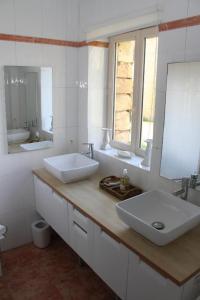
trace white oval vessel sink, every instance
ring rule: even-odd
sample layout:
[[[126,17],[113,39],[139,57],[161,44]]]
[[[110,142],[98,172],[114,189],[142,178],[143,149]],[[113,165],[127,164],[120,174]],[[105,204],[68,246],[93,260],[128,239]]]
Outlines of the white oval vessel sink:
[[[197,225],[200,221],[200,208],[192,204],[170,194],[162,191],[151,191],[129,199],[116,204],[117,211],[120,218],[128,225],[136,231],[154,243],[161,246],[169,243],[185,233]]]
[[[100,163],[83,155],[78,153],[72,153],[74,154],[69,154],[57,156],[52,157],[44,159],[44,165],[47,170],[53,175],[63,182],[66,183],[73,182],[88,178],[92,175],[97,171]]]
[[[17,143],[21,143],[27,140],[30,136],[30,132],[28,130],[21,128],[17,129],[12,129],[7,131],[7,135],[8,143],[11,144]]]

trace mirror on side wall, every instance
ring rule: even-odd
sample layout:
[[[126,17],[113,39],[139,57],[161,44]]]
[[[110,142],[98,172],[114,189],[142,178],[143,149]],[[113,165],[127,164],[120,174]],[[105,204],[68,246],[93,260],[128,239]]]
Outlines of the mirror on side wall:
[[[48,67],[10,66],[4,66],[5,93],[6,118],[8,149],[8,153],[14,153],[28,151],[39,150],[52,147],[53,145],[53,121],[52,98],[52,68]]]
[[[192,174],[196,173],[200,174],[200,62],[186,62],[182,63],[172,63],[168,65],[166,100],[165,117],[164,131],[162,155],[160,175],[170,179],[188,177]]]

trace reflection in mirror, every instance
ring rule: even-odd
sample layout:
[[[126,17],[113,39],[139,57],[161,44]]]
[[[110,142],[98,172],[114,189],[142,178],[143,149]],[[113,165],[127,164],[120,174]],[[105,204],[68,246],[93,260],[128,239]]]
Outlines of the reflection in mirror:
[[[160,175],[171,179],[186,177],[190,177],[190,174],[199,173],[200,143],[200,62],[189,62],[185,63],[174,63],[168,65],[168,75],[167,82],[166,103],[164,132],[161,167]]]
[[[8,153],[13,153],[27,151],[38,150],[51,147],[53,146],[53,123],[52,100],[52,68],[48,67],[40,67],[12,66],[4,66],[5,92],[6,113],[7,129]]]

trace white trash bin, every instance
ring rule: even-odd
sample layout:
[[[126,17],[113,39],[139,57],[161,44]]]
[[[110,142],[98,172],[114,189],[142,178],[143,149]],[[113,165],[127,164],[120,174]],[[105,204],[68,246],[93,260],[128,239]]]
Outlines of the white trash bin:
[[[51,234],[51,230],[49,225],[43,220],[39,220],[33,223],[32,224],[32,231],[33,243],[34,243],[36,247],[40,248],[44,248],[48,247],[48,246],[50,242]]]

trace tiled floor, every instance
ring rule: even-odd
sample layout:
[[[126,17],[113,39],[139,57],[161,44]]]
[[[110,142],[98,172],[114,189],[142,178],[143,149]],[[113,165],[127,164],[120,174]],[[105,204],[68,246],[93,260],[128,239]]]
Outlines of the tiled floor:
[[[38,249],[31,244],[23,247],[6,252],[1,255],[3,266],[3,277],[0,278],[0,300],[113,300],[115,298],[112,292],[90,268],[86,266],[80,267],[78,263],[78,257],[64,242],[57,238],[54,238],[50,246],[46,249]]]

